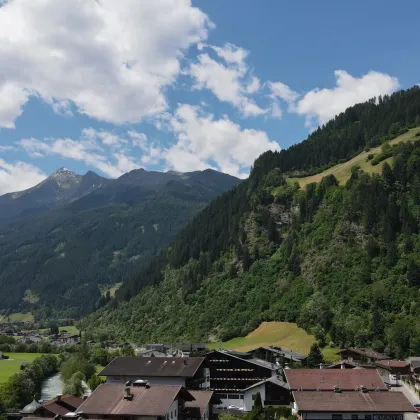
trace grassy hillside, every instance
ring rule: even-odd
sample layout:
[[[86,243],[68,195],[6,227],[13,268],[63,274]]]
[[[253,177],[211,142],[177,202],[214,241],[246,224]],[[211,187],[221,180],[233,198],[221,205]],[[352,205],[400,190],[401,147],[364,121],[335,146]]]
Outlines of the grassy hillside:
[[[8,316],[4,316],[0,315],[0,323],[4,323],[8,322],[12,323],[21,322],[34,322],[34,317],[32,313],[13,313]]]
[[[16,373],[20,372],[21,363],[26,362],[31,362],[35,359],[43,355],[39,353],[6,353],[4,354],[10,357],[6,360],[0,360],[0,384],[6,382],[10,376]]]
[[[342,186],[350,177],[351,173],[351,168],[357,164],[363,171],[369,173],[382,173],[383,164],[386,162],[390,163],[393,158],[388,158],[374,167],[368,159],[369,154],[378,155],[381,151],[381,146],[379,146],[363,152],[353,158],[343,163],[334,166],[318,174],[306,177],[298,178],[290,178],[289,182],[298,182],[301,188],[304,188],[307,184],[315,182],[318,183],[325,177],[329,175],[334,175],[335,177]],[[389,142],[392,146],[403,142],[413,141],[420,138],[415,135],[420,132],[420,128],[418,127],[409,130],[408,132],[401,135]]]
[[[303,329],[298,327],[295,323],[285,322],[263,322],[260,326],[245,337],[240,337],[232,339],[226,342],[221,342],[209,343],[208,347],[212,349],[219,348],[232,349],[240,351],[248,351],[260,346],[267,346],[271,345],[283,347],[304,354],[308,354],[311,346],[315,341],[314,336],[309,334]],[[335,354],[339,349],[326,347],[323,351],[325,359],[331,361],[338,360],[338,356]]]

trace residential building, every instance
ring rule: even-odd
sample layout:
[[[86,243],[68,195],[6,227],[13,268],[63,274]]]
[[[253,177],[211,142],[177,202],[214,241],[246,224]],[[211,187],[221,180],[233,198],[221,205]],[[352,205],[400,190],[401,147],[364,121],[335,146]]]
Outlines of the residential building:
[[[347,360],[351,362],[353,361],[357,362],[366,363],[370,363],[372,364],[380,360],[387,360],[392,359],[385,354],[377,352],[371,349],[367,348],[347,348],[340,350],[337,354],[341,355],[341,360]]]
[[[208,349],[205,343],[190,343],[186,344],[177,344],[175,347],[177,352],[177,356],[184,357],[188,357],[196,355],[204,355],[208,350]]]
[[[218,404],[218,402],[214,395],[213,391],[190,390],[190,394],[194,397],[194,401],[185,402],[184,409],[181,413],[182,413],[183,420],[209,420],[212,416],[213,412],[212,408],[214,403]]]
[[[291,393],[288,385],[279,374],[266,379],[251,386],[244,390],[244,411],[249,411],[253,408],[255,399],[258,393],[260,394],[263,407],[289,406],[291,402]]]
[[[259,347],[251,351],[255,358],[256,357],[274,363],[279,363],[282,367],[286,364],[290,365],[297,364],[302,364],[306,360],[307,356],[297,352],[284,348],[276,346],[270,346],[266,347]]]
[[[405,375],[410,375],[410,366],[409,362],[405,361],[397,360],[381,360],[377,362],[376,361],[376,365],[381,374],[390,374],[398,376]]]
[[[150,384],[146,381],[136,381],[126,385],[105,383],[101,385],[93,392],[91,396],[84,401],[77,411],[78,415],[85,419],[124,420],[140,419],[145,420],[177,420],[181,417],[184,410],[186,402],[194,401],[194,397],[184,387],[177,385],[164,385]]]
[[[251,353],[247,353],[225,350],[217,350],[207,354],[207,360],[206,364],[210,371],[210,389],[216,393],[221,402],[219,408],[233,406],[240,408],[244,408],[244,396],[245,390],[251,386],[275,375],[281,366],[254,357]]]
[[[293,391],[293,397],[294,401],[293,408],[293,413],[299,415],[302,420],[403,420],[416,410],[402,392],[369,392],[351,391],[347,392],[321,391],[310,392],[304,391]]]
[[[107,383],[125,384],[128,381],[133,381],[140,379],[147,381],[151,384],[178,385],[182,386],[188,389],[206,389],[210,387],[210,380],[209,371],[205,366],[205,357],[199,357],[182,358],[178,357],[140,357],[132,356],[130,357],[118,357],[111,361],[98,375],[107,377]]]
[[[55,415],[63,416],[70,412],[75,412],[82,403],[84,399],[77,397],[75,397],[69,394],[59,395],[54,399],[42,402],[38,402],[34,400],[20,411],[22,417],[32,417],[49,418],[57,416]]]
[[[387,391],[388,389],[378,371],[374,369],[284,369],[285,378],[291,391],[332,391],[335,389],[343,391],[354,391],[358,389],[365,389],[369,391]]]

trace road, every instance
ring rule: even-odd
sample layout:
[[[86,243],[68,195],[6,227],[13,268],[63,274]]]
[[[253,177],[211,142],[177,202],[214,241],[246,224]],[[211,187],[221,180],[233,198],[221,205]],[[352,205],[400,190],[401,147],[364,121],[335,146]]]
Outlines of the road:
[[[399,391],[403,393],[412,404],[420,403],[420,400],[413,390],[411,390],[409,386],[402,381],[398,381],[402,384],[401,385],[400,387],[393,387],[392,386],[391,391]],[[416,420],[418,416],[414,413],[405,415],[405,420]]]

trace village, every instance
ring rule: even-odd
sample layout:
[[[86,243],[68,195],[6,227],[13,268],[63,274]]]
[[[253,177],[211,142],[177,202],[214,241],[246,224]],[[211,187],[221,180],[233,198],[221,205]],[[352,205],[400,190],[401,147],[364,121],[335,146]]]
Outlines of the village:
[[[135,356],[120,356],[115,358],[98,373],[105,381],[89,394],[79,397],[68,394],[59,395],[48,401],[34,400],[19,411],[7,414],[8,420],[64,419],[169,420],[209,420],[228,415],[232,418],[239,418],[250,413],[265,413],[265,418],[290,418],[314,420],[393,420],[416,419],[420,406],[418,391],[420,387],[420,357],[412,357],[405,360],[394,360],[385,354],[364,348],[347,348],[339,351],[340,362],[307,368],[307,356],[278,346],[259,347],[247,352],[222,349],[210,350],[202,343],[176,345],[148,344]]]

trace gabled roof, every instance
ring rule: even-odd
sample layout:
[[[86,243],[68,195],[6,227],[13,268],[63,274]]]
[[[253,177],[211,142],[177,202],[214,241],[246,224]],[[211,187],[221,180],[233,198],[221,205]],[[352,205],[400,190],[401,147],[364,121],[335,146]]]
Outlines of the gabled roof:
[[[409,367],[409,363],[407,361],[395,360],[380,360],[375,363],[381,367],[388,368],[401,368],[399,369],[407,368]]]
[[[43,406],[34,399],[31,403],[27,404],[20,412],[22,414],[33,414],[39,409]]]
[[[260,349],[271,352],[272,353],[277,356],[283,355],[286,358],[294,361],[301,362],[305,360],[306,360],[307,356],[289,349],[276,346],[270,346],[266,347],[259,347],[253,350],[253,352],[256,350]]]
[[[373,369],[285,369],[284,374],[291,390],[297,390],[310,391],[323,390],[332,391],[336,386],[344,391],[353,391],[357,389],[361,386],[365,387],[369,390],[375,390],[379,388],[381,390],[388,390],[377,370]]]
[[[175,357],[139,357],[131,356],[129,357],[118,357],[112,360],[99,374],[101,376],[133,376],[142,379],[142,377],[182,377],[186,378],[193,377],[204,361],[205,357],[191,357],[187,358]]]
[[[258,358],[253,357],[251,353],[245,353],[229,350],[223,350],[219,349],[212,352],[207,355],[208,356],[214,353],[218,353],[229,356],[233,358],[259,366],[268,369],[272,371],[279,369],[281,367],[274,364]]]
[[[352,391],[340,393],[332,392],[308,392],[294,391],[293,396],[299,413],[306,412],[384,412],[388,413],[395,412],[402,413],[415,411],[412,405],[406,397],[400,392],[371,392],[365,393],[356,391]]]
[[[205,412],[205,411],[209,404],[211,399],[213,396],[213,391],[196,390],[192,390],[188,392],[193,396],[195,400],[186,402],[185,405],[186,408],[194,408],[199,409],[201,418]]]
[[[94,391],[90,397],[83,402],[78,411],[88,415],[103,416],[163,416],[166,414],[174,400],[179,397],[185,401],[193,401],[194,397],[184,388],[180,386],[166,385],[153,385],[149,387],[142,386],[138,387],[132,386],[129,391],[133,396],[132,400],[124,399],[125,391],[125,386],[117,384],[102,384]]]
[[[83,399],[69,394],[65,394],[60,397],[55,398],[51,400],[43,402],[42,405],[43,408],[51,413],[55,414],[64,415],[68,413],[68,412],[72,412],[76,411],[78,407],[83,403]]]
[[[243,391],[245,391],[249,390],[269,382],[280,387],[287,389],[289,389],[289,385],[284,381],[277,376],[273,376],[264,380],[254,384],[250,386]]]
[[[341,350],[335,354],[341,354],[344,352],[349,351],[357,354],[363,357],[372,358],[378,360],[384,360],[391,359],[390,357],[385,354],[377,352],[371,349],[367,348],[354,348],[350,347]]]

